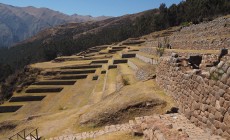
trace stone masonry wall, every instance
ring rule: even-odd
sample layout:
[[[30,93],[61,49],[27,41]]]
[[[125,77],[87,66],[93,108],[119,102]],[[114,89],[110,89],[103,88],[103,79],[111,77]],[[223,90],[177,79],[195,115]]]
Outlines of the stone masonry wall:
[[[157,64],[157,60],[146,57],[139,54],[136,54],[136,58],[137,58],[145,62],[146,63],[153,64],[151,65]]]
[[[214,49],[229,48],[230,38],[228,37],[230,33],[230,18],[228,17],[222,17],[214,20],[210,22],[205,22],[198,24],[185,27],[169,36],[169,42],[173,49],[201,49]],[[158,38],[154,39],[146,44],[148,45],[147,46],[151,47],[155,47],[158,45],[158,41],[159,39],[162,43],[163,37]]]
[[[144,65],[146,66],[139,67],[134,63],[132,61],[128,60],[128,63],[129,67],[135,71],[135,77],[139,80],[146,80],[153,76],[153,75],[155,72],[154,66],[149,64]]]
[[[158,67],[156,71],[157,77],[156,79],[159,85],[165,90],[167,94],[171,95],[176,101],[179,105],[179,111],[185,114],[185,116],[195,124],[200,127],[206,129],[210,129],[213,134],[216,134],[230,138],[230,76],[230,63],[226,61],[224,63],[223,61],[216,67],[212,67],[208,73],[209,77],[201,76],[203,74],[196,74],[193,69],[193,72],[183,71],[178,63],[180,58],[173,57],[164,57],[160,59]],[[218,78],[213,77],[215,72]]]

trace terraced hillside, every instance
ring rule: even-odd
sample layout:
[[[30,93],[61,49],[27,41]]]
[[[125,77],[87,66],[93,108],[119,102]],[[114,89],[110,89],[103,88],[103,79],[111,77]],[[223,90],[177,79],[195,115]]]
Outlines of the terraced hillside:
[[[28,86],[20,86],[11,99],[0,106],[0,112],[1,128],[6,128],[0,130],[1,136],[6,138],[13,134],[19,130],[26,128],[32,129],[39,126],[39,136],[49,137],[56,136],[61,131],[79,132],[87,130],[94,130],[106,125],[122,123],[136,116],[147,115],[154,113],[164,113],[175,105],[168,96],[166,100],[164,94],[153,81],[142,81],[140,80],[151,78],[154,74],[154,69],[143,73],[137,74],[141,67],[155,68],[155,64],[146,63],[136,57],[136,50],[140,48],[136,45],[132,45],[112,46],[108,45],[106,46],[100,46],[91,48],[86,51],[79,54],[67,57],[59,57],[49,62],[38,63],[30,65],[29,71],[34,69],[38,69],[39,73],[34,83]],[[144,90],[138,87],[143,87],[142,84],[145,84]],[[13,129],[7,126],[16,126]]]
[[[127,140],[136,139],[172,139],[176,137],[180,139],[224,139],[229,137],[229,90],[229,65],[230,56],[227,54],[220,58],[219,57],[221,47],[203,51],[207,47],[202,47],[198,49],[180,48],[167,49],[165,48],[160,58],[157,46],[148,46],[149,42],[164,34],[169,36],[178,31],[178,27],[154,33],[146,37],[140,38],[131,38],[115,45],[96,46],[71,56],[58,57],[52,61],[32,64],[29,66],[28,71],[39,70],[33,83],[29,85],[23,84],[17,88],[11,99],[0,106],[0,139],[6,139],[24,129],[30,131],[38,128],[39,135],[45,139],[53,140],[58,139],[70,140],[79,139],[123,139]],[[198,55],[203,57],[197,66],[191,59]],[[210,92],[205,90],[205,96],[201,89],[209,86],[213,84]],[[199,88],[189,89],[189,84],[193,86],[201,85]],[[220,61],[216,65],[218,57]],[[212,116],[216,113],[218,117]],[[228,32],[225,36],[229,36]],[[183,78],[187,79],[188,83]]]
[[[156,35],[154,33],[146,36],[146,38],[149,38],[148,46],[157,46],[158,42],[158,40],[163,40],[164,35],[165,36],[169,36],[169,40],[171,45],[173,49],[188,49],[197,50],[201,49],[208,50],[212,50],[224,48],[229,48],[230,40],[229,31],[230,33],[230,17],[229,15],[227,16],[218,18],[210,22],[204,22],[200,24],[193,25],[185,27],[178,28],[177,31],[172,31],[164,34],[163,33],[161,38],[151,38]]]

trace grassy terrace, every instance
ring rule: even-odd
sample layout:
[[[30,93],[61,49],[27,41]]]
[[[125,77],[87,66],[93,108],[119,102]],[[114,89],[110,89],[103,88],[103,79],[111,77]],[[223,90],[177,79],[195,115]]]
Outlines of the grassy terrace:
[[[104,97],[105,97],[116,91],[116,81],[118,73],[118,70],[116,69],[112,69],[108,70],[108,72],[107,79],[105,89],[103,96]]]
[[[134,75],[135,75],[134,71],[126,64],[122,64],[118,65],[118,68],[119,72],[121,75],[124,81],[129,82],[126,84],[132,84],[136,82],[137,82],[137,81]]]
[[[79,65],[90,65],[91,61],[92,60],[85,60],[81,61],[65,61],[60,63],[50,62],[52,61],[48,62],[47,62],[32,64],[31,67],[35,68],[48,69],[57,68],[70,66]]]

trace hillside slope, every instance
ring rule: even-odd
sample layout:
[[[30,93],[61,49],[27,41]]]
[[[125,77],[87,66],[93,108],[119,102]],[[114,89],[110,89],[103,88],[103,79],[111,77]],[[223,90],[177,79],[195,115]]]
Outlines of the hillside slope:
[[[109,17],[99,17],[83,16],[75,14],[71,16],[46,8],[36,8],[31,6],[29,7],[16,7],[8,5],[2,4],[0,2],[0,31],[1,29],[0,38],[0,47],[8,47],[14,44],[26,39],[34,35],[40,31],[46,28],[48,28],[62,24],[64,24],[70,22],[81,22],[102,20],[107,18]]]
[[[148,24],[148,26],[146,26],[147,23],[151,23],[153,21],[153,17],[157,12],[157,10],[150,10],[138,14],[122,16],[123,17],[112,18],[100,21],[93,21],[82,23],[71,23],[44,30],[39,33],[31,38],[28,39],[19,44],[16,45],[8,50],[0,51],[0,63],[8,63],[15,68],[19,68],[31,63],[47,60],[51,60],[60,55],[70,55],[74,53],[77,53],[87,48],[99,45],[106,44],[110,44],[114,42],[118,42],[126,39],[130,37],[135,37],[149,33],[155,30],[152,24]]]

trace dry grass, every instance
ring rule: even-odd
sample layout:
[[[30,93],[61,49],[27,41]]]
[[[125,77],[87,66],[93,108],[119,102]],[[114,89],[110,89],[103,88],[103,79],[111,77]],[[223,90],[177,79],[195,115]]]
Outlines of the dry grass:
[[[119,72],[121,75],[123,79],[123,80],[128,81],[129,84],[133,84],[137,82],[137,79],[135,77],[135,72],[126,64],[120,64],[118,67]]]
[[[80,65],[86,64],[90,64],[91,61],[89,60],[86,60],[82,61],[65,61],[60,63],[56,63],[49,61],[51,62],[45,62],[33,64],[30,66],[33,68],[48,69],[57,68],[69,66]]]
[[[112,93],[116,91],[116,81],[118,73],[118,70],[116,69],[111,69],[109,70],[108,71],[107,78],[105,90],[103,96],[104,97],[105,97]]]
[[[109,119],[113,118],[114,114],[119,114],[119,111],[136,104],[141,103],[152,101],[159,103],[159,107],[158,105],[152,109],[147,109],[145,112],[145,109],[131,112],[127,111],[122,114],[116,119],[120,119],[118,122],[121,123],[128,121],[129,119],[133,119],[133,117],[146,115],[150,115],[155,113],[159,113],[160,114],[164,113],[168,110],[175,105],[173,100],[169,97],[165,95],[163,91],[158,87],[154,81],[147,81],[145,82],[139,82],[135,84],[127,86],[126,86],[119,91],[113,93],[100,102],[96,104],[95,104],[93,108],[88,108],[88,110],[81,117],[81,123],[91,123],[100,124],[105,120],[106,120],[105,124],[110,124],[116,123],[115,121],[109,122],[105,119],[111,118]],[[121,116],[124,115],[126,116]]]

